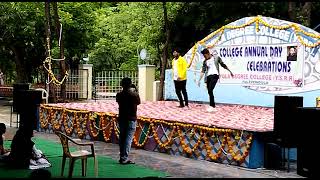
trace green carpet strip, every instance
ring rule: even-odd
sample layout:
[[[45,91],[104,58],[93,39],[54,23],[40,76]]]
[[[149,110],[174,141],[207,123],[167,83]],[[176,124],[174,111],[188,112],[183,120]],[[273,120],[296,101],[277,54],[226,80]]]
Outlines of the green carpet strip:
[[[120,165],[117,161],[110,158],[106,156],[97,156],[98,162],[98,178],[134,178],[157,177],[166,177],[169,175],[167,173],[155,170],[138,165],[134,164],[126,165]],[[39,138],[33,138],[34,142],[36,143],[36,147],[42,151],[48,158],[53,167],[47,168],[51,173],[53,178],[60,177],[61,170],[62,154],[62,149],[61,144],[52,141]],[[32,170],[16,169],[9,169],[2,163],[0,163],[0,178],[25,178],[29,176]],[[73,178],[94,178],[94,165],[93,158],[88,158],[87,173],[86,177],[81,177],[81,160],[76,161],[73,174]],[[67,178],[68,174],[68,167],[69,163],[68,159],[67,159],[63,177]],[[5,141],[3,145],[7,148],[10,148],[11,141]],[[71,148],[71,151],[75,150],[75,148]]]

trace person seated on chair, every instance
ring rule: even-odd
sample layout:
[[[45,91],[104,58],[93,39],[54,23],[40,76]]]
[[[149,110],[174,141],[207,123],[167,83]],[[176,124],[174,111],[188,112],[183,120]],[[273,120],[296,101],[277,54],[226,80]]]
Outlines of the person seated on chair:
[[[4,156],[8,155],[9,151],[9,150],[4,148],[4,143],[3,145],[5,138],[4,134],[6,133],[6,125],[4,123],[0,123],[0,161]]]
[[[13,138],[11,146],[11,151],[9,155],[6,160],[9,166],[13,168],[24,169],[37,169],[41,168],[50,167],[51,165],[48,161],[44,156],[41,151],[36,149],[35,144],[32,140],[33,134],[33,130],[31,127],[25,126],[20,126],[20,127]]]
[[[17,131],[13,138],[11,145],[11,151],[7,159],[7,162],[10,167],[15,168],[28,168],[30,163],[30,159],[32,158],[32,148],[34,144],[34,142],[30,139],[33,135],[33,130],[30,128],[26,128],[20,127]]]

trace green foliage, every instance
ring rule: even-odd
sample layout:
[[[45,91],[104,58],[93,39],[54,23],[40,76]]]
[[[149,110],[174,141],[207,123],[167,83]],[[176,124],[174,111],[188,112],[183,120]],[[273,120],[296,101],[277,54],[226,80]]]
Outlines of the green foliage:
[[[95,72],[107,69],[136,70],[138,63],[144,63],[137,57],[141,49],[147,49],[148,53],[147,63],[157,65],[156,80],[160,77],[159,67],[165,40],[165,37],[162,2],[58,2],[58,11],[62,27],[65,57],[70,68],[76,68],[83,58],[89,55],[90,63],[94,64]],[[41,70],[42,62],[45,57],[45,31],[44,2],[1,2],[0,7],[0,69],[5,73],[7,77],[16,75],[22,78],[33,79],[29,76],[35,76]],[[180,47],[185,54],[195,43],[222,26],[243,17],[261,15],[290,21],[288,14],[288,2],[166,2],[170,33],[169,55],[168,60],[172,58],[172,47]],[[58,36],[55,27],[52,7],[51,9],[51,25],[52,55],[55,59],[59,57]],[[311,28],[318,25],[320,2],[312,2],[311,17]],[[297,11],[297,21],[304,23],[307,18]],[[296,3],[300,11],[304,3]],[[17,60],[18,55],[21,60]],[[16,69],[22,67],[25,69]]]
[[[20,81],[29,81],[32,74],[36,73],[35,68],[40,65],[44,57],[44,53],[43,38],[44,27],[43,22],[43,3],[37,2],[2,2],[0,5],[0,45],[6,48],[2,48],[3,54],[11,54],[0,59],[4,65],[9,70],[6,75],[13,76],[12,70],[16,70],[18,76],[20,74]],[[20,63],[20,69],[16,69],[12,64]],[[3,63],[3,61],[7,61],[7,63]]]
[[[93,49],[90,54],[92,61],[97,69],[136,69],[138,64],[138,54],[141,49],[147,49],[148,53],[148,64],[156,64],[160,61],[159,57],[158,46],[163,43],[163,14],[162,3],[158,2],[139,2],[133,3],[119,2],[116,7],[109,7],[103,8],[96,12],[96,32],[102,36]],[[168,8],[171,20],[175,17],[176,12],[179,7],[178,3],[169,3]],[[103,63],[98,63],[102,61]]]

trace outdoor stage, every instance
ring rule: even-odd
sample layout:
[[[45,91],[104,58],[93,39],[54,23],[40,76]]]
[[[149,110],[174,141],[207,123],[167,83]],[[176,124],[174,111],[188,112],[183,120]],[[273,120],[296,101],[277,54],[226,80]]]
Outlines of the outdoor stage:
[[[204,104],[190,103],[188,108],[177,108],[177,101],[158,101],[156,102],[144,102],[138,106],[138,124],[133,143],[133,147],[142,148],[146,150],[163,152],[174,155],[179,155],[196,159],[201,159],[252,168],[263,167],[263,142],[258,137],[259,133],[264,132],[273,131],[273,108],[239,105],[216,105],[217,112],[206,112],[208,105]],[[113,100],[107,100],[87,103],[62,103],[41,105],[39,113],[40,127],[40,131],[50,132],[54,129],[60,129],[73,137],[117,143],[119,133],[117,121],[118,104]]]

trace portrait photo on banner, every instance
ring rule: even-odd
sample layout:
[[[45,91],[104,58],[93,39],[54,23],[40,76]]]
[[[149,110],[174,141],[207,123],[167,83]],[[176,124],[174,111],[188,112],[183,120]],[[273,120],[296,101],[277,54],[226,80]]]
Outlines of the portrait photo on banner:
[[[287,49],[287,53],[288,51],[287,56],[287,61],[297,61],[297,46],[288,46]]]

